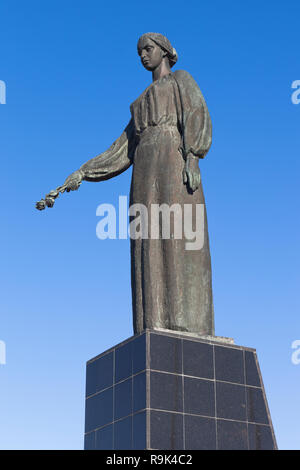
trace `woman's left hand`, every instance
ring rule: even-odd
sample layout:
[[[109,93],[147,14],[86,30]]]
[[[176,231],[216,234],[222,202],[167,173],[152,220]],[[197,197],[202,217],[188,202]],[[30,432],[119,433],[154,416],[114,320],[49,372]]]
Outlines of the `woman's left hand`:
[[[199,158],[192,155],[188,155],[186,159],[185,168],[184,166],[183,175],[183,183],[187,185],[189,189],[193,192],[197,190],[200,186],[201,178],[198,162]]]

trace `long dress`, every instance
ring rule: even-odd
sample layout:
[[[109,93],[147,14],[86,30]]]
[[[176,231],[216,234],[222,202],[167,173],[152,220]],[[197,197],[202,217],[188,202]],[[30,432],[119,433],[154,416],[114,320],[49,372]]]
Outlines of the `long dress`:
[[[193,193],[183,181],[183,171],[188,153],[203,159],[211,146],[211,122],[204,99],[198,86],[190,74],[184,71],[176,71],[153,82],[130,107],[132,117],[126,129],[108,150],[81,166],[86,181],[101,181],[117,175],[133,165],[133,169],[130,196],[130,207],[134,204],[142,204],[149,209],[149,227],[151,227],[152,217],[151,207],[156,204],[180,205],[183,214],[187,203],[193,210],[193,228],[196,228],[195,209],[198,204],[204,207],[202,229],[205,233],[202,249],[186,249],[187,238],[183,229],[181,238],[175,238],[175,222],[171,220],[169,237],[163,237],[162,230],[163,218],[159,219],[159,237],[131,238],[131,277],[134,333],[139,333],[145,329],[167,329],[197,333],[201,335],[214,335],[211,264],[205,204],[202,185]]]

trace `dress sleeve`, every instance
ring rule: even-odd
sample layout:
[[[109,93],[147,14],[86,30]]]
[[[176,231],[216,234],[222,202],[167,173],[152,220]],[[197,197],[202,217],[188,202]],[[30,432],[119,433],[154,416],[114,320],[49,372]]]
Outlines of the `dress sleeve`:
[[[133,157],[135,148],[135,130],[133,120],[131,120],[119,138],[113,143],[109,149],[90,160],[81,166],[80,170],[83,174],[83,180],[87,181],[96,182],[106,180],[118,175],[129,168],[133,161]]]
[[[181,103],[181,121],[182,143],[182,148],[184,159],[190,153],[200,158],[204,158],[211,145],[212,137],[212,128],[210,116],[203,96],[196,82],[188,72],[184,71],[176,71],[174,74],[178,85],[178,89]]]

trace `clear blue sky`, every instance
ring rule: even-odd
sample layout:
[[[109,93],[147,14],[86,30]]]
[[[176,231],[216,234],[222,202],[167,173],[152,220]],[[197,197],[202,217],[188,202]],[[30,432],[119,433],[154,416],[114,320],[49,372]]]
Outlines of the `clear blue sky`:
[[[279,449],[300,449],[299,406],[300,365],[291,364],[292,342],[300,338],[299,301],[299,150],[300,106],[291,103],[292,81],[300,79],[299,56],[299,2],[188,0],[138,2],[78,0],[25,1],[3,0],[0,7],[1,27],[0,32],[1,54],[0,77],[7,86],[6,104],[0,106],[1,198],[1,307],[0,340],[6,342],[7,364],[0,366],[0,445],[2,449],[81,449],[83,445],[84,417],[85,361],[132,335],[129,240],[99,240],[96,236],[96,208],[101,203],[117,204],[119,195],[129,194],[131,169],[114,179],[99,184],[83,183],[79,191],[61,196],[53,208],[40,213],[34,209],[35,201],[63,182],[68,175],[86,161],[107,148],[120,134],[130,118],[129,106],[151,82],[151,76],[140,64],[136,51],[137,38],[144,32],[153,31],[165,34],[177,50],[179,59],[174,69],[186,69],[197,81],[206,99],[213,122],[213,145],[201,167],[207,206],[213,270],[216,334],[233,337],[237,344],[256,348],[261,367]]]

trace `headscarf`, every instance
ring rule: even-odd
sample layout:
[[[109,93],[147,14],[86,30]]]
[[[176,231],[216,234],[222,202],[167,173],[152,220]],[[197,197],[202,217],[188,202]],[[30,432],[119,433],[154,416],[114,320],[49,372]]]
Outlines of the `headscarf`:
[[[141,36],[138,41],[138,49],[140,42],[144,39],[149,38],[159,46],[166,52],[167,52],[167,56],[169,61],[170,67],[173,67],[177,61],[178,58],[176,50],[173,48],[170,42],[166,37],[159,33],[153,33],[149,32],[151,33],[146,33]]]

